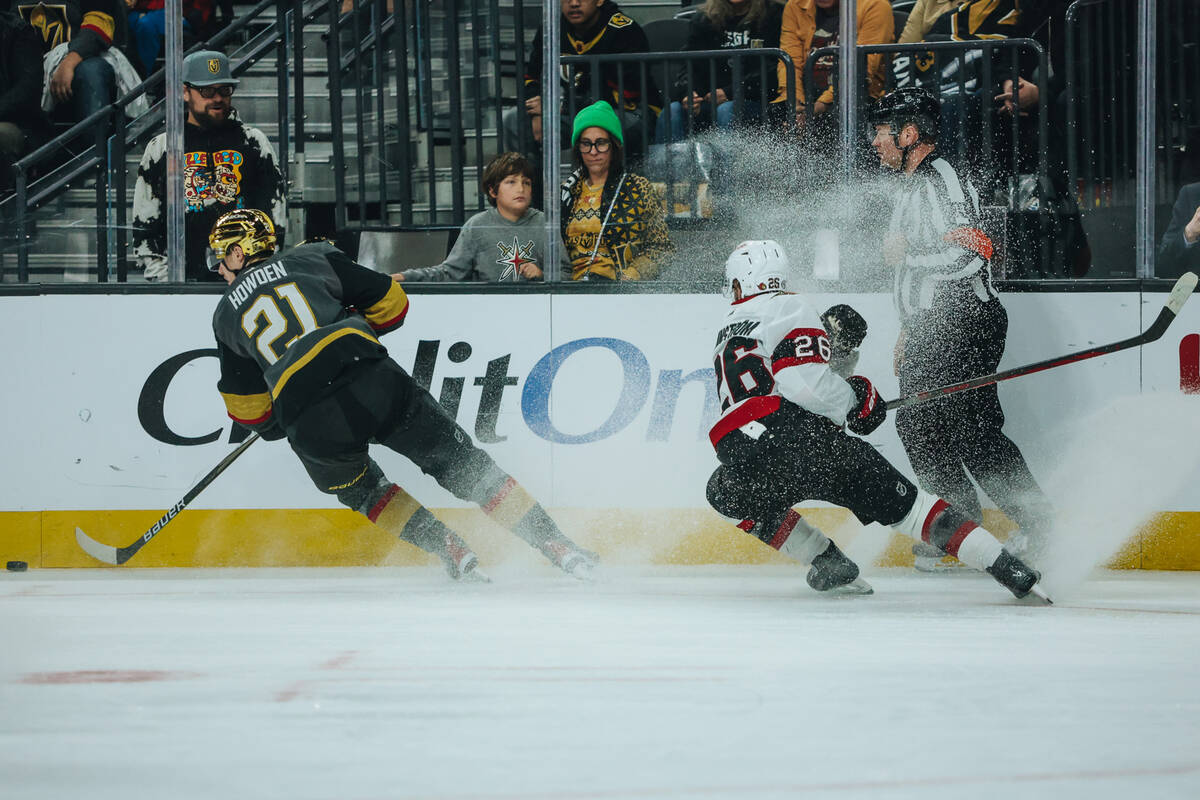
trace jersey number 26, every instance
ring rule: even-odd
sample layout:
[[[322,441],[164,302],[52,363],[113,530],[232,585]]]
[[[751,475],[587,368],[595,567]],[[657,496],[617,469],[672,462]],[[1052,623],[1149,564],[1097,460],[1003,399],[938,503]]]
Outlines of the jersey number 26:
[[[758,350],[760,342],[750,337],[735,336],[728,339],[720,352],[714,359],[714,364],[722,413],[732,405],[750,397],[770,394],[775,384],[770,368]]]

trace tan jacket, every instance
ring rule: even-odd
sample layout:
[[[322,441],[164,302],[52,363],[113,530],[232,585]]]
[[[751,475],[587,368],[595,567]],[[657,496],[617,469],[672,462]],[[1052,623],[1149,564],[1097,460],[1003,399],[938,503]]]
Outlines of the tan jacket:
[[[816,27],[816,0],[788,0],[784,10],[781,34],[781,48],[791,56],[795,69],[798,101],[804,101],[803,82],[803,69],[810,50]],[[857,7],[857,44],[878,44],[893,43],[895,39],[893,11],[888,0],[859,0]],[[877,98],[883,94],[886,67],[884,54],[874,54],[867,58],[869,95]],[[781,90],[786,84],[786,67],[781,61],[778,71]],[[818,98],[820,102],[829,103],[833,101],[833,91],[830,87]]]
[[[916,0],[903,30],[898,40],[899,43],[914,43],[924,41],[926,35],[938,18],[948,11],[958,6],[963,0]]]

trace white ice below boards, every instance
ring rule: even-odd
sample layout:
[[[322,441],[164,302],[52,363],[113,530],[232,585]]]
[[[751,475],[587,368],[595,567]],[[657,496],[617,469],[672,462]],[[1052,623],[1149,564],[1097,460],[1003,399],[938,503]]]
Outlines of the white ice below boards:
[[[980,574],[924,576],[901,570],[871,571],[872,597],[830,598],[809,591],[799,569],[783,567],[606,568],[606,580],[584,585],[549,569],[500,565],[490,585],[451,585],[436,568],[309,570],[91,570],[0,573],[0,796],[16,800],[194,798],[569,800],[856,798],[923,800],[974,798],[1200,798],[1200,687],[1196,667],[1200,626],[1200,574],[1102,571],[1052,608],[1018,603]]]

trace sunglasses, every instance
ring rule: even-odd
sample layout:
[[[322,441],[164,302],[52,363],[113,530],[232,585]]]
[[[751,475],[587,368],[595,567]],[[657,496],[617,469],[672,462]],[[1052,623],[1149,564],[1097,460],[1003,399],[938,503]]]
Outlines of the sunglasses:
[[[230,98],[234,92],[234,87],[231,85],[220,85],[199,87],[188,84],[189,88],[197,92],[205,99],[211,99],[218,95],[224,98]]]
[[[594,151],[598,153],[603,153],[608,152],[611,146],[611,139],[602,138],[594,141],[582,138],[578,140],[579,151],[583,152]]]

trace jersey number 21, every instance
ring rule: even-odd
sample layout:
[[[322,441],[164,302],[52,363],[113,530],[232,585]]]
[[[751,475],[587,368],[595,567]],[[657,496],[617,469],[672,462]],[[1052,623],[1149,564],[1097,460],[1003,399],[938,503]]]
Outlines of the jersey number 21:
[[[257,349],[269,364],[274,364],[288,347],[302,336],[317,329],[318,325],[308,302],[294,281],[275,287],[274,291],[279,300],[268,294],[260,295],[242,315],[241,326],[246,335],[254,342]],[[283,338],[290,333],[291,337]]]

